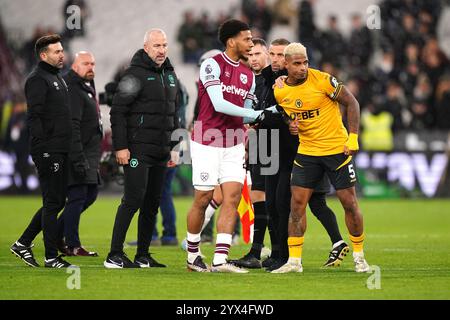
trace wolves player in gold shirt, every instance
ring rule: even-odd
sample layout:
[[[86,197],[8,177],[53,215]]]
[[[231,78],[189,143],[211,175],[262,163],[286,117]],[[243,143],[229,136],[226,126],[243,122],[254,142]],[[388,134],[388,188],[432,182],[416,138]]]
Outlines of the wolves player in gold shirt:
[[[291,119],[291,126],[298,126],[298,131],[300,143],[292,171],[291,186],[292,193],[288,243],[289,249],[289,259],[286,264],[271,272],[275,273],[302,272],[301,254],[306,228],[306,206],[314,188],[326,172],[336,191],[337,195],[345,211],[345,219],[353,247],[353,255],[356,272],[367,272],[371,269],[364,258],[363,247],[364,236],[363,227],[363,218],[359,208],[355,192],[356,174],[352,159],[352,155],[358,151],[359,104],[355,98],[344,85],[340,83],[331,75],[308,67],[308,59],[305,47],[299,43],[292,43],[285,48],[285,63],[288,74],[282,88],[276,87],[274,92],[277,103]],[[348,122],[349,134],[343,124],[339,104],[345,107]]]

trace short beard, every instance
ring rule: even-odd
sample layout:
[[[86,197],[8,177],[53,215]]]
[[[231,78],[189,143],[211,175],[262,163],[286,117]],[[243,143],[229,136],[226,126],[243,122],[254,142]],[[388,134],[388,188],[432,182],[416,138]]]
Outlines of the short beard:
[[[52,64],[51,65],[56,68],[61,69],[64,67],[64,62],[61,63],[61,65],[59,65],[59,62],[54,62],[56,63]]]

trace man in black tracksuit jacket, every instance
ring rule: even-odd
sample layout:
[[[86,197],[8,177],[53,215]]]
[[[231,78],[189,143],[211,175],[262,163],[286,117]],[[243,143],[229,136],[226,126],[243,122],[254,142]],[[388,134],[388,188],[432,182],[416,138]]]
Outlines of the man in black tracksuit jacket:
[[[131,61],[130,67],[126,70],[118,85],[117,91],[113,99],[112,107],[110,111],[113,145],[118,163],[124,166],[125,181],[123,198],[116,215],[111,244],[111,249],[104,264],[105,268],[162,267],[166,267],[154,260],[148,252],[155,223],[155,217],[158,211],[166,165],[176,163],[177,154],[173,149],[176,143],[171,141],[171,133],[179,127],[176,106],[177,93],[179,89],[178,81],[173,68],[167,56],[167,39],[165,33],[159,29],[152,29],[145,34],[144,48],[137,51]],[[133,264],[123,252],[123,245],[129,226],[134,214],[139,208],[140,212],[138,222],[138,240],[137,251]]]
[[[67,184],[67,162],[71,139],[71,123],[67,85],[58,71],[63,67],[64,54],[59,35],[49,35],[38,39],[35,46],[36,52],[41,61],[27,79],[25,86],[25,93],[28,107],[27,118],[31,138],[30,153],[37,169],[43,200],[43,205],[34,216],[24,233],[11,247],[11,251],[28,265],[34,267],[38,267],[31,250],[32,242],[42,229],[45,247],[45,267],[60,268],[71,266],[68,262],[63,260],[57,253],[57,216],[65,204]]]
[[[72,120],[72,144],[69,156],[69,175],[67,199],[65,209],[58,219],[58,231],[59,249],[69,256],[97,256],[96,252],[88,252],[81,245],[79,234],[80,215],[96,200],[100,183],[99,164],[101,156],[102,126],[100,119],[100,111],[97,101],[94,81],[95,73],[95,58],[91,53],[82,51],[77,53],[71,68],[64,78],[69,88],[69,96]]]
[[[294,160],[298,146],[298,137],[290,135],[288,127],[280,114],[271,114],[260,124],[259,129],[264,129],[268,130],[267,138],[268,148],[268,152],[272,158],[278,158],[279,164],[279,170],[274,175],[265,175],[266,211],[268,215],[268,229],[270,236],[272,253],[268,260],[263,262],[262,266],[270,269],[280,261],[286,247],[287,250],[287,236],[284,240],[284,234],[287,234],[287,222],[289,217],[291,196],[290,189],[290,177]],[[285,75],[284,69],[274,72],[271,65],[262,70],[262,76],[264,80],[262,85],[260,102],[257,107],[259,109],[265,109],[276,104],[272,87],[277,77]],[[270,146],[275,142],[271,142],[271,130],[277,130],[279,135],[279,143],[278,154],[273,153]],[[284,228],[284,222],[286,222],[286,228]]]

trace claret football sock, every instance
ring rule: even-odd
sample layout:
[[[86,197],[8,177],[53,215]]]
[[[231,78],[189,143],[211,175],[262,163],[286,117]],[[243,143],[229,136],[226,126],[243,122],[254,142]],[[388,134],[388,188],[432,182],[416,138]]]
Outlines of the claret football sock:
[[[193,263],[196,258],[196,257],[200,255],[199,248],[200,241],[201,237],[199,232],[199,234],[192,234],[188,232],[187,233],[187,241],[188,261],[189,263]]]
[[[216,247],[214,256],[213,261],[213,265],[218,265],[223,264],[227,262],[228,255],[232,240],[232,235],[230,234],[223,233],[219,233],[217,234],[216,243]]]

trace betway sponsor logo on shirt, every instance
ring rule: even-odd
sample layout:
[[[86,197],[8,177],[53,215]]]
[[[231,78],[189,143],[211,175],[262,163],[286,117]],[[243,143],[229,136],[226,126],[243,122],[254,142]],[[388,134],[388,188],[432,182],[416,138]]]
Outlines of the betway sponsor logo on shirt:
[[[222,83],[221,82],[221,87],[223,92],[232,93],[230,94],[238,95],[245,99],[248,93],[248,90],[245,90],[241,88],[237,88],[235,85],[231,85],[227,86]]]

